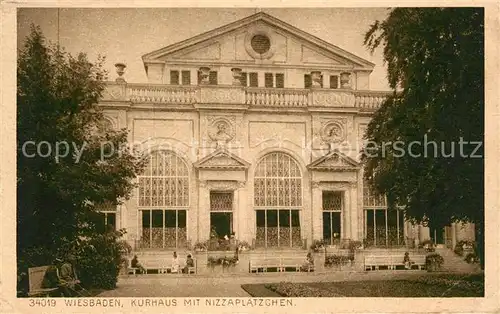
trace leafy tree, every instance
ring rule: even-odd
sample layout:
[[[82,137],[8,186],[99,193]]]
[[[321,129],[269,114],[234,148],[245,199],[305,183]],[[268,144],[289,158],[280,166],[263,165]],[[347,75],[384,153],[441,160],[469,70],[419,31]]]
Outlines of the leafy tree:
[[[383,47],[384,60],[388,69],[387,77],[393,93],[382,105],[369,124],[366,138],[370,144],[365,151],[365,177],[377,192],[386,194],[390,206],[404,205],[406,216],[418,223],[427,217],[431,228],[440,228],[452,222],[467,221],[476,223],[478,245],[484,247],[484,161],[483,157],[484,121],[484,13],[483,8],[398,8],[391,10],[384,21],[376,21],[366,34],[364,43],[372,52],[379,46]],[[382,148],[383,143],[394,143]]]
[[[133,188],[132,179],[143,170],[144,162],[142,157],[126,147],[127,130],[112,130],[105,127],[103,111],[97,104],[105,85],[106,74],[102,67],[105,58],[98,58],[97,63],[91,63],[82,52],[75,57],[65,52],[58,46],[47,43],[39,27],[32,26],[31,32],[19,54],[17,72],[17,248],[20,261],[27,251],[44,251],[46,256],[53,258],[58,249],[80,237],[90,237],[97,232],[93,221],[98,204],[106,203],[117,204],[119,200],[128,198]],[[51,263],[45,257],[36,263]],[[35,262],[28,262],[23,266],[29,266]]]

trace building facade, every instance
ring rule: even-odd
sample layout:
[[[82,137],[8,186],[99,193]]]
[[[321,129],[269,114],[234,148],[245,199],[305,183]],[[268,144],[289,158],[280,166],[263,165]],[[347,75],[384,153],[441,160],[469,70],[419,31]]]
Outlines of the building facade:
[[[302,247],[315,240],[323,240],[332,246],[344,240],[364,240],[368,246],[399,246],[411,241],[428,239],[432,232],[426,227],[407,224],[402,211],[388,211],[384,197],[374,196],[363,183],[363,170],[359,162],[364,133],[374,111],[379,107],[388,93],[370,91],[369,80],[374,64],[326,42],[265,13],[260,12],[243,19],[147,54],[142,57],[149,82],[142,84],[127,84],[123,64],[117,64],[119,78],[108,84],[101,102],[110,127],[129,129],[129,143],[147,155],[150,161],[143,174],[137,177],[138,187],[128,201],[116,208],[110,208],[105,211],[106,222],[128,230],[127,237],[136,249],[163,249],[187,247],[208,240],[214,229],[219,237],[234,233],[235,237],[256,247]],[[453,226],[432,235],[436,242],[452,245],[460,238],[474,237],[469,227]]]

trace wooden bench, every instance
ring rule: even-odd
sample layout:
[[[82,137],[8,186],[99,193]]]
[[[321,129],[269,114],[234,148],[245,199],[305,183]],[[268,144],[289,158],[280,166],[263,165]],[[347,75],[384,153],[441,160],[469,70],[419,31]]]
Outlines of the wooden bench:
[[[172,265],[166,265],[163,261],[153,260],[145,260],[142,265],[146,271],[146,274],[153,271],[157,271],[159,274],[178,273],[172,270]],[[188,268],[188,274],[193,274],[197,273],[197,260],[193,258],[194,266]],[[179,259],[179,272],[181,272],[183,268],[186,263],[186,259]],[[134,275],[138,272],[138,268],[129,268],[129,275],[132,271]]]
[[[382,267],[387,267],[388,270],[396,270],[398,266],[404,267],[404,255],[370,255],[365,257],[364,262],[365,266],[365,270],[378,270]],[[410,256],[410,260],[412,268],[416,267],[417,269],[421,270],[425,268],[425,255],[414,255]]]
[[[274,258],[266,258],[250,260],[249,265],[249,273],[258,273],[259,271],[266,272],[270,269],[275,269],[279,272],[286,272],[288,268],[296,272],[306,271],[310,272],[314,271],[314,265],[305,265],[304,258],[300,257],[276,257]]]
[[[41,266],[39,267],[33,267],[28,269],[29,283],[29,289],[28,296],[32,297],[37,296],[43,296],[48,297],[52,294],[56,292],[59,288],[42,288],[43,279],[47,270],[50,266]]]

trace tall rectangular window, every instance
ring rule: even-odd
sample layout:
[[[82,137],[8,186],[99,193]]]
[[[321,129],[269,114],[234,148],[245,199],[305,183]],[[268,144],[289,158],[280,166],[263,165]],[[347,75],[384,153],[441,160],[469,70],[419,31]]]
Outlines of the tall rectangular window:
[[[254,72],[250,73],[249,74],[249,86],[252,87],[258,87],[258,74]]]
[[[189,71],[183,71],[181,72],[182,76],[182,85],[190,85],[191,83],[191,72]]]
[[[210,71],[209,74],[209,84],[212,85],[217,85],[218,83],[217,71]]]
[[[333,89],[338,89],[338,79],[339,79],[337,75],[334,75],[330,76],[330,88]]]
[[[268,88],[272,88],[273,86],[273,74],[271,73],[265,73],[265,87]]]
[[[246,87],[248,83],[248,77],[247,79],[248,73],[244,72],[242,72],[241,75],[240,79],[242,87]]]
[[[274,87],[279,88],[284,88],[284,74],[282,73],[277,73],[275,76],[276,82],[276,86]]]
[[[179,71],[175,70],[176,71],[172,70],[174,71],[170,71],[170,84],[173,85],[178,85],[179,83]]]
[[[310,88],[312,86],[312,82],[311,75],[307,74],[305,74],[304,77],[304,88]]]

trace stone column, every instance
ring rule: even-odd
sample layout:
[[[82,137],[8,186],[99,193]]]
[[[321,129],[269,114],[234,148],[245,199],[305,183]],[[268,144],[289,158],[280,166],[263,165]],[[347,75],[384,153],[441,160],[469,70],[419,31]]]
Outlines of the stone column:
[[[210,227],[210,201],[209,190],[206,181],[199,181],[199,188],[198,219],[197,224],[198,234],[198,238],[200,242],[205,241],[209,239]]]
[[[357,182],[351,182],[350,184],[350,188],[349,188],[351,204],[350,208],[351,216],[350,221],[351,219],[351,223],[350,228],[351,226],[350,238],[353,240],[359,240],[358,223],[359,219],[358,218],[359,210],[358,212],[357,193]]]
[[[451,235],[452,249],[454,250],[455,247],[457,242],[456,231],[456,225],[455,223],[451,223]]]
[[[313,241],[316,240],[322,239],[323,236],[322,231],[322,191],[320,188],[319,182],[313,180],[312,185],[312,200],[311,204],[312,210],[312,215],[313,237]]]
[[[235,215],[235,219],[237,222],[237,227],[236,238],[243,241],[247,241],[251,245],[251,232],[249,222],[249,214],[251,213],[247,205],[247,191],[245,182],[238,182],[238,188],[234,193],[238,195],[237,200],[237,219]]]
[[[419,240],[421,244],[423,241],[428,240],[431,238],[430,235],[430,229],[428,226],[426,227],[421,224],[419,226]]]
[[[190,79],[191,85],[198,85],[198,69],[194,68],[195,69],[190,69]]]
[[[351,237],[351,221],[352,199],[350,191],[350,186],[348,185],[347,189],[343,190],[345,204],[343,210],[344,214],[343,223],[342,229],[343,239],[350,239]]]

